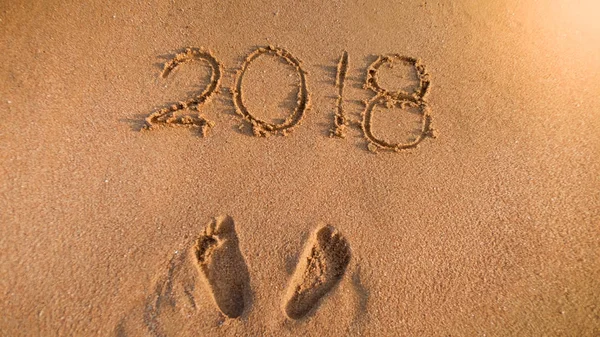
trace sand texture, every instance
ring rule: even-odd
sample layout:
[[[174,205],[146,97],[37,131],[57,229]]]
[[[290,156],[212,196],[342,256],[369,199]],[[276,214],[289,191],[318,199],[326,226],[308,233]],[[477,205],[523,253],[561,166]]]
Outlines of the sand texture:
[[[15,1],[0,2],[0,184],[0,336],[600,336],[600,5],[595,0],[501,1],[193,1],[189,0],[143,1]]]

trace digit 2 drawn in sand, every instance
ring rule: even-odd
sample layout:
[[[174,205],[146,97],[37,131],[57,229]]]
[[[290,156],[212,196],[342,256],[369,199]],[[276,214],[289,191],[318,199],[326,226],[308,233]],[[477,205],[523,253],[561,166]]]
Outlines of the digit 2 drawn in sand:
[[[329,292],[341,279],[350,261],[351,255],[348,243],[344,236],[332,226],[327,225],[320,228],[314,233],[298,263],[285,297],[284,310],[287,316],[292,319],[299,319],[305,316],[317,306],[321,298]]]
[[[415,147],[423,140],[427,137],[435,137],[434,131],[431,126],[432,119],[428,105],[425,99],[430,85],[429,75],[426,71],[424,65],[417,59],[396,54],[381,56],[371,64],[367,71],[367,78],[365,87],[372,90],[377,94],[366,105],[361,125],[365,137],[369,143],[369,149],[375,153],[379,148],[383,149],[397,151]],[[394,143],[378,138],[373,134],[372,125],[373,116],[375,115],[375,107],[382,105],[389,107],[395,106],[404,109],[407,107],[417,107],[421,116],[421,127],[419,135],[413,140],[407,143]],[[378,81],[378,72],[381,66],[385,64],[391,64],[395,62],[401,62],[406,65],[409,65],[415,68],[419,80],[419,84],[413,92],[406,92],[402,90],[392,91],[381,87]]]
[[[195,127],[200,128],[202,135],[205,136],[207,131],[215,124],[198,115],[199,116],[175,116],[176,111],[193,108],[199,111],[201,106],[208,101],[218,90],[220,86],[222,74],[222,66],[212,54],[211,52],[196,48],[187,48],[185,52],[176,54],[173,59],[165,63],[162,77],[165,78],[178,66],[185,63],[195,61],[204,61],[211,67],[211,75],[210,82],[200,94],[185,101],[181,101],[169,107],[161,109],[153,113],[146,118],[146,129],[152,129],[156,126],[161,125]]]
[[[302,119],[304,114],[309,107],[309,95],[307,87],[306,78],[307,72],[302,68],[301,61],[292,55],[286,49],[270,46],[266,47],[261,47],[248,55],[237,74],[234,86],[232,89],[234,104],[238,113],[244,118],[252,124],[253,132],[255,136],[266,136],[271,133],[274,134],[280,133],[284,135],[298,125]],[[299,90],[297,100],[297,105],[294,110],[286,120],[282,123],[276,124],[267,122],[260,119],[251,113],[244,104],[243,91],[242,92],[244,75],[251,63],[256,59],[263,55],[267,55],[279,57],[295,68],[299,76]]]

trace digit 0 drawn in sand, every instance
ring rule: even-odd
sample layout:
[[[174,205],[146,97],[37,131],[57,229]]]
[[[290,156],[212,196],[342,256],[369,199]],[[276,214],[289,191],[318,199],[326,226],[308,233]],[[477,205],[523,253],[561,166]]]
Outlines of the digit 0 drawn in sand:
[[[200,94],[185,101],[181,101],[168,107],[159,110],[149,115],[146,119],[146,129],[152,129],[159,125],[175,126],[196,127],[200,128],[202,135],[206,136],[208,130],[214,126],[213,122],[207,120],[200,115],[196,116],[184,115],[186,116],[176,116],[177,111],[190,108],[200,111],[201,106],[210,100],[214,93],[218,92],[220,86],[222,74],[222,66],[219,61],[215,58],[211,52],[196,48],[186,48],[185,52],[179,53],[171,60],[165,63],[161,77],[165,78],[177,67],[182,64],[195,61],[202,61],[208,64],[211,69],[211,75],[210,82]]]
[[[345,138],[346,134],[346,130],[345,130],[349,123],[348,119],[345,115],[343,105],[343,96],[346,74],[347,76],[348,64],[348,55],[347,51],[344,51],[338,63],[337,67],[336,80],[335,85],[338,90],[338,96],[336,102],[336,110],[334,118],[334,128],[330,132],[330,136],[334,136],[342,138]]]
[[[351,253],[347,240],[334,227],[327,225],[318,229],[311,238],[297,266],[285,297],[284,312],[290,319],[299,319],[305,316],[318,305],[319,301],[340,281],[344,274],[351,258]]]
[[[249,298],[250,285],[248,269],[239,248],[239,244],[233,220],[230,216],[220,216],[213,219],[206,227],[204,231],[198,238],[192,250],[199,271],[209,288],[216,305],[223,314],[231,318],[237,318],[243,314],[246,302]]]
[[[234,104],[238,113],[252,125],[253,132],[255,136],[267,136],[270,134],[281,134],[285,135],[301,122],[305,112],[309,109],[309,96],[306,79],[307,72],[302,68],[301,61],[292,55],[286,49],[270,46],[266,47],[261,47],[248,55],[237,74],[234,85],[232,89]],[[263,55],[267,55],[279,57],[295,68],[299,76],[299,90],[297,100],[297,104],[293,112],[281,123],[270,123],[260,119],[254,115],[249,111],[244,103],[243,93],[242,89],[244,76],[250,64],[256,59]]]
[[[374,91],[377,95],[366,103],[365,111],[362,114],[362,121],[361,126],[364,135],[368,142],[368,149],[374,152],[380,149],[396,151],[417,147],[419,143],[428,137],[435,138],[436,135],[432,126],[432,119],[429,107],[425,99],[430,87],[430,77],[421,61],[415,58],[403,56],[396,54],[389,54],[391,55],[379,56],[369,67],[367,71],[367,77],[365,87]],[[373,133],[373,119],[378,105],[389,108],[398,107],[403,111],[408,107],[417,107],[421,118],[421,126],[418,135],[411,140],[404,143],[387,141],[379,138]],[[392,91],[382,87],[379,83],[378,78],[378,73],[381,66],[385,64],[391,65],[397,62],[414,67],[416,71],[419,82],[418,86],[411,92],[400,90]]]

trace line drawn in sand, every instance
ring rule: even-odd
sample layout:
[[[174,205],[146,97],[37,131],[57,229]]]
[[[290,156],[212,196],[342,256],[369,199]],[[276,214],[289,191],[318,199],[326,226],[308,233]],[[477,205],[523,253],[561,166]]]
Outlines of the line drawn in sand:
[[[299,261],[285,297],[284,310],[287,317],[294,320],[303,318],[317,307],[321,299],[335,287],[344,275],[351,258],[351,254],[347,239],[333,226],[327,225],[319,228],[313,235],[309,241],[302,256]]]
[[[346,127],[350,124],[345,114],[343,104],[343,95],[345,83],[345,79],[347,74],[349,62],[348,61],[348,55],[347,51],[343,51],[343,53],[338,63],[337,68],[335,86],[338,90],[338,96],[336,100],[336,111],[334,117],[334,128],[330,132],[330,136],[333,137],[345,138],[346,134]]]
[[[150,130],[160,126],[174,126],[195,127],[199,128],[203,136],[206,136],[208,130],[214,126],[214,122],[210,121],[199,115],[195,116],[188,115],[178,116],[176,112],[186,109],[194,109],[199,112],[201,107],[211,99],[213,95],[219,91],[223,69],[221,64],[210,51],[199,48],[186,48],[184,52],[176,54],[174,58],[165,63],[161,77],[165,78],[177,67],[185,63],[196,61],[202,61],[208,64],[211,69],[211,75],[210,82],[201,93],[185,101],[181,101],[168,107],[159,110],[149,115],[146,119],[146,124],[145,129]]]
[[[436,138],[436,134],[432,126],[432,119],[431,112],[426,100],[427,95],[431,84],[429,75],[426,71],[425,67],[419,59],[398,55],[400,54],[391,54],[380,56],[368,67],[365,88],[373,90],[377,95],[365,103],[365,109],[362,115],[361,129],[368,142],[367,146],[370,151],[375,152],[380,149],[395,151],[397,152],[406,149],[417,147],[419,143],[428,137]],[[372,122],[376,111],[374,107],[383,105],[388,108],[399,107],[402,111],[409,107],[417,107],[421,118],[421,126],[419,134],[412,140],[404,143],[397,143],[388,141],[381,139],[374,135]],[[387,64],[391,66],[398,62],[415,68],[419,83],[412,92],[401,90],[392,91],[382,87],[379,83],[378,74],[381,66]]]
[[[233,100],[237,113],[249,122],[252,126],[254,136],[267,136],[270,134],[280,134],[285,135],[301,122],[305,113],[310,108],[310,100],[307,85],[306,77],[307,73],[304,69],[300,60],[295,57],[288,51],[282,48],[272,46],[260,47],[247,56],[236,76],[234,85],[231,91],[233,95]],[[245,73],[252,62],[262,55],[267,55],[275,57],[279,57],[295,68],[299,76],[299,90],[297,100],[297,105],[290,115],[281,123],[270,123],[260,119],[251,113],[244,103],[243,90],[243,81]]]

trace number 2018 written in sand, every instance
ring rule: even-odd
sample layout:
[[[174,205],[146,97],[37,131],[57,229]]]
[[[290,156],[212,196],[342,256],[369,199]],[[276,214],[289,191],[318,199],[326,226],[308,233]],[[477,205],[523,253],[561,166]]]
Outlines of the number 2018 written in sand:
[[[345,137],[347,127],[356,126],[360,128],[368,143],[368,148],[375,153],[378,149],[397,151],[415,147],[427,137],[436,137],[431,125],[432,119],[426,98],[430,84],[429,76],[420,60],[396,54],[379,56],[367,69],[365,88],[373,91],[376,95],[365,103],[365,108],[361,115],[361,121],[350,120],[346,115],[343,105],[344,84],[348,68],[348,53],[344,52],[338,63],[335,85],[338,91],[333,126],[330,133],[332,137]],[[237,73],[234,84],[231,90],[236,112],[251,124],[255,136],[267,136],[271,134],[280,134],[285,135],[300,123],[310,105],[306,78],[307,72],[303,69],[301,61],[283,48],[270,46],[258,48],[248,55]],[[251,63],[262,55],[280,58],[294,68],[299,76],[297,103],[290,115],[282,123],[272,123],[261,119],[251,112],[244,102],[242,81],[247,70]],[[189,109],[200,111],[202,106],[215,94],[219,92],[223,70],[223,66],[210,51],[194,48],[187,48],[184,52],[176,54],[174,58],[165,63],[162,77],[167,77],[172,70],[184,63],[197,60],[207,63],[211,69],[210,82],[200,94],[157,111],[146,117],[146,129],[151,129],[162,125],[198,127],[204,136],[214,124],[201,116],[177,115],[178,111]],[[416,110],[420,118],[420,131],[407,142],[394,142],[382,139],[374,135],[372,122],[377,106],[397,107],[403,110],[410,108]],[[392,91],[381,86],[378,80],[378,71],[382,65],[392,66],[394,62],[413,67],[418,78],[418,84],[412,92],[400,90]]]

